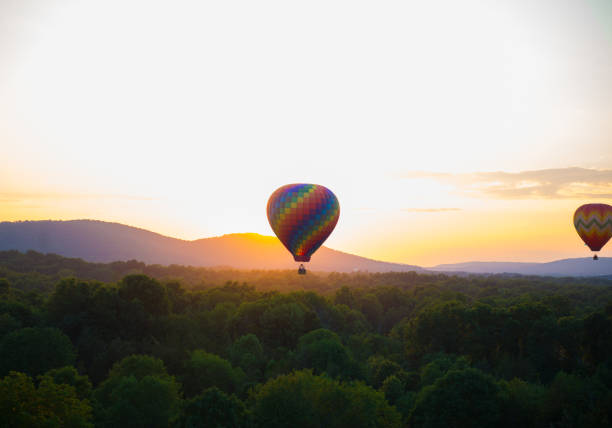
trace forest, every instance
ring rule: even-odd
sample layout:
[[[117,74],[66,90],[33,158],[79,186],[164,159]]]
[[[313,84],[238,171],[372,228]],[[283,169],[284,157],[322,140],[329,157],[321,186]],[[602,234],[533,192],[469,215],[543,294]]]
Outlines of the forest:
[[[612,425],[612,279],[526,277],[514,275],[449,275],[422,273],[310,273],[298,276],[295,271],[253,271],[148,265],[136,261],[101,264],[32,252],[0,251],[0,426],[5,427],[494,427],[608,427]]]

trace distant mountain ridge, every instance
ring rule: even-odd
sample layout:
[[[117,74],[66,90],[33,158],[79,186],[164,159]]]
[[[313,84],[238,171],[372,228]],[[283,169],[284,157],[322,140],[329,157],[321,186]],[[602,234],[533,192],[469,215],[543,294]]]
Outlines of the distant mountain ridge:
[[[80,258],[87,261],[104,263],[116,261],[138,260],[148,264],[168,265],[173,264],[201,267],[227,267],[241,269],[295,269],[297,265],[277,238],[251,233],[240,233],[189,241],[165,236],[151,231],[121,224],[92,220],[71,220],[67,221],[40,221],[0,222],[0,250],[37,251],[43,253],[54,253],[66,257]],[[552,276],[612,276],[612,258],[601,258],[597,261],[587,258],[566,259],[545,263],[495,262],[472,262],[452,264],[442,264],[427,268],[413,265],[378,261],[330,249],[321,246],[307,266],[312,270],[344,272],[361,271],[379,272],[402,271],[483,274],[510,274]]]
[[[607,276],[612,275],[612,258],[601,257],[597,262],[590,257],[586,258],[580,258],[566,259],[543,263],[507,262],[471,262],[452,264],[442,264],[428,268],[429,270],[448,273],[457,272],[462,272],[478,274],[493,274],[512,273],[524,275],[555,276]]]
[[[297,264],[277,238],[250,233],[233,234],[190,241],[169,237],[146,230],[121,224],[92,220],[71,220],[67,221],[29,221],[0,223],[0,250],[37,251],[43,253],[53,253],[68,257],[74,257],[93,262],[103,262],[138,260],[146,263],[167,265],[174,264],[203,267],[229,267],[241,269],[294,269]],[[309,266],[311,270],[349,272],[358,270],[376,272],[401,271],[426,271],[419,266],[382,262],[322,247],[313,256]]]

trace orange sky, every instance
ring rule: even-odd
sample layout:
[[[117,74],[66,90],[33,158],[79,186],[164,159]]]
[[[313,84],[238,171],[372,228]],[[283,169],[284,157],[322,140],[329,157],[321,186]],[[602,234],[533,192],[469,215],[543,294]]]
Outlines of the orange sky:
[[[271,233],[265,214],[266,199],[280,184],[309,181],[330,187],[340,200],[342,216],[326,246],[381,260],[426,265],[474,260],[546,261],[589,254],[571,226],[574,208],[586,202],[612,203],[612,4],[607,1],[448,1],[436,3],[319,1],[298,4],[276,1],[181,2],[160,4],[142,1],[91,3],[62,0],[44,3],[25,1],[0,3],[0,141],[4,163],[0,171],[0,221],[91,218],[134,225],[172,236],[191,239],[237,232]]]

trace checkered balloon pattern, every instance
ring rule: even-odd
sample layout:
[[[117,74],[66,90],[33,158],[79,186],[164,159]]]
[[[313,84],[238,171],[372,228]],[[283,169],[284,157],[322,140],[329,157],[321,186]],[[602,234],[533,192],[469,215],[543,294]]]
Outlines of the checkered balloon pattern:
[[[277,236],[298,262],[309,262],[311,256],[323,243],[332,232],[339,218],[340,207],[337,198],[330,190],[323,186],[314,184],[289,184],[279,188],[270,196],[267,206],[267,214],[270,225]]]
[[[612,236],[612,206],[605,204],[587,204],[579,207],[574,214],[574,224],[577,231],[582,240],[587,244],[592,251],[599,251],[607,242]]]

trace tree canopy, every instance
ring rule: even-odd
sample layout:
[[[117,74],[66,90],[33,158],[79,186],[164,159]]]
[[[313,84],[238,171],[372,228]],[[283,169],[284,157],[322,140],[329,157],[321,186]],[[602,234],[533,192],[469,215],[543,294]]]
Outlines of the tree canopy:
[[[435,427],[440,426],[485,426],[543,428],[567,426],[602,427],[612,424],[612,281],[605,279],[398,273],[310,274],[298,277],[293,271],[264,272],[204,269],[175,266],[151,266],[136,262],[98,264],[37,253],[0,252],[0,413],[5,426],[143,427],[198,426],[248,427],[381,426]]]

